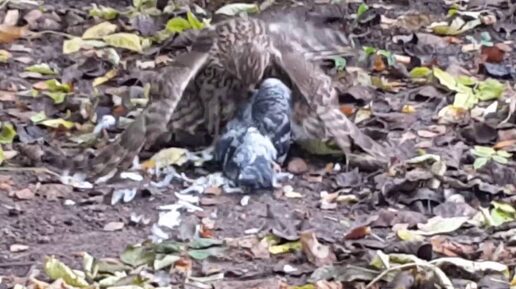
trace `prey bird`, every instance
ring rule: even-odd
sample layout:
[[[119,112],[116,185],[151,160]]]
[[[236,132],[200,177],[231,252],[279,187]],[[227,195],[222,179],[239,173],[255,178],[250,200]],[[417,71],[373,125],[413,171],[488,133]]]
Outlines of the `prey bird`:
[[[291,114],[291,90],[280,80],[273,78],[268,78],[262,82],[258,90],[253,95],[250,101],[245,104],[242,108],[237,110],[236,117],[225,126],[215,146],[215,160],[221,164],[224,175],[230,179],[234,184],[244,189],[271,189],[276,179],[275,164],[282,164],[287,156],[291,142],[290,118]]]
[[[96,156],[80,165],[93,177],[105,175],[116,169],[124,169],[130,166],[134,158],[143,149],[154,144],[160,136],[179,130],[194,132],[201,127],[206,128],[214,137],[218,137],[221,124],[231,118],[239,104],[243,103],[248,90],[253,88],[265,78],[276,77],[289,85],[293,90],[294,109],[292,119],[293,140],[308,139],[333,140],[345,154],[347,161],[353,160],[352,145],[360,147],[366,154],[367,160],[381,166],[388,164],[388,157],[384,148],[364,133],[339,110],[337,94],[330,77],[323,72],[316,61],[319,56],[350,51],[348,40],[341,31],[325,27],[295,14],[286,13],[281,17],[272,17],[266,21],[256,17],[239,17],[222,21],[198,31],[192,40],[191,49],[175,57],[174,61],[160,71],[151,83],[151,99],[148,105],[114,141],[102,148]]]

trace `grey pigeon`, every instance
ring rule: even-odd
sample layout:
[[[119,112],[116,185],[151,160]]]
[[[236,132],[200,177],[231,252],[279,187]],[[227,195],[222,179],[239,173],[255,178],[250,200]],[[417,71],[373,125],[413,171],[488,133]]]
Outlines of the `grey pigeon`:
[[[225,127],[215,145],[215,160],[221,163],[223,172],[234,184],[243,188],[254,189],[265,189],[273,187],[274,179],[274,163],[283,163],[291,146],[291,135],[290,118],[292,110],[291,105],[291,90],[280,80],[273,78],[268,78],[262,82],[258,90],[253,95],[250,100]]]

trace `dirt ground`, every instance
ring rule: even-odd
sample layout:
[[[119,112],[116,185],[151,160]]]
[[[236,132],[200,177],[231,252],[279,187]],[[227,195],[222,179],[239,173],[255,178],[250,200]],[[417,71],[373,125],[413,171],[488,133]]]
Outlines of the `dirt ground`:
[[[301,231],[312,228],[321,243],[333,245],[340,263],[366,262],[376,249],[391,252],[403,251],[390,228],[397,223],[420,223],[435,215],[437,210],[454,211],[445,200],[443,191],[421,192],[423,185],[409,189],[398,187],[387,194],[373,177],[368,178],[367,173],[345,174],[341,171],[329,169],[335,164],[343,165],[341,158],[309,156],[295,148],[287,163],[295,157],[301,157],[309,166],[287,183],[303,197],[288,197],[281,191],[252,194],[247,204],[242,204],[243,194],[200,194],[200,206],[204,211],[190,212],[182,211],[182,223],[170,233],[177,240],[191,239],[196,226],[214,221],[212,239],[243,238],[248,230],[268,228],[285,239],[295,239]],[[77,189],[60,183],[55,176],[39,171],[11,171],[0,171],[0,276],[26,277],[35,268],[41,268],[44,257],[53,255],[71,267],[79,267],[82,261],[81,252],[86,252],[98,258],[109,257],[117,258],[127,246],[141,242],[152,234],[152,225],[158,221],[158,207],[175,203],[179,200],[174,193],[184,188],[181,181],[163,189],[147,189],[137,182],[126,181],[112,186],[100,186],[93,189]],[[210,266],[225,268],[226,278],[238,280],[255,279],[281,275],[292,285],[304,285],[314,268],[299,254],[286,254],[263,259],[255,258],[248,252],[240,251],[229,259],[193,265],[202,272],[209,271]],[[472,260],[489,259],[508,265],[512,271],[516,263],[516,248],[513,240],[506,242],[492,235],[490,231],[472,226],[467,226],[445,235],[451,241],[476,248],[458,255]],[[73,63],[74,59],[61,53],[63,36],[49,34],[44,37],[32,39],[21,39],[16,42],[30,49],[31,53],[13,52],[14,56],[28,56],[33,60],[29,63],[51,63],[63,68]],[[38,138],[37,145],[54,145],[67,137],[66,132],[55,131],[48,133],[46,129],[33,125],[20,113],[13,117],[12,111],[20,110],[20,102],[2,102],[1,121],[10,121],[25,129],[26,138]],[[399,9],[378,9],[377,13],[393,19],[410,11],[419,15],[428,14],[422,21],[433,22],[447,13],[442,1],[421,1],[417,4],[404,5],[403,1],[380,1],[391,2]],[[426,52],[408,50],[393,42],[391,35],[403,34],[403,29],[387,34],[372,23],[369,36],[360,39],[360,44],[391,50],[399,54],[421,55]],[[503,200],[515,205],[514,195],[489,193],[475,188],[458,190],[472,210],[488,206],[492,200]],[[31,81],[18,76],[28,64],[12,62],[0,64],[0,90],[5,91],[15,86],[31,85]],[[514,15],[512,25],[507,21],[497,26],[475,28],[469,35],[477,37],[487,30],[495,42],[516,41],[516,33]],[[345,195],[354,195],[358,199],[350,203],[343,202],[329,209],[321,205],[321,191],[332,193],[339,190],[339,181],[346,184]],[[495,144],[493,138],[484,139],[480,127],[468,136],[469,130],[459,126],[461,132],[451,136],[465,141],[471,147],[480,139],[485,144]],[[110,205],[114,187],[138,188],[136,197],[130,202]],[[70,8],[82,10],[86,5],[84,0],[67,1],[44,1],[51,11],[63,11]],[[436,112],[421,105],[414,131],[433,123]],[[514,155],[507,168],[491,167],[503,180],[497,184],[501,186],[514,180]],[[343,236],[365,224],[374,227],[374,233],[364,238],[343,241]],[[41,107],[50,115],[63,109],[47,100],[31,101],[31,111]],[[95,0],[87,2],[122,9],[131,5],[131,1],[107,1]],[[386,93],[386,100],[378,112],[400,100],[394,93]],[[469,59],[460,59],[460,67],[469,68],[476,63],[472,52]],[[393,117],[392,131],[399,131],[406,119]],[[295,264],[299,270],[295,273],[286,275],[283,270],[285,264]],[[131,220],[136,214],[151,219],[147,224],[136,223]],[[369,125],[369,133],[388,134],[384,130],[371,128],[376,124],[373,120]],[[81,82],[75,89],[85,96],[92,92],[91,88],[83,89]],[[18,158],[11,162],[17,166],[33,167]],[[187,172],[190,176],[203,174],[202,170],[187,168]],[[455,145],[452,141],[447,142],[444,135],[442,141],[444,150]],[[389,209],[397,209],[408,214],[397,214],[387,217]],[[516,57],[509,52],[504,61],[514,64]],[[457,53],[452,47],[447,50],[439,56],[444,57]],[[386,225],[370,225],[380,219],[384,221]],[[121,228],[110,230],[112,223],[120,224]],[[435,101],[429,98],[428,102],[414,101],[426,105]],[[73,27],[67,27],[62,31],[73,32]],[[357,175],[362,181],[349,180]],[[9,44],[2,44],[2,49],[9,49]],[[513,73],[513,79],[506,82],[515,85]],[[15,151],[17,145],[7,145]],[[379,1],[367,1],[372,5]],[[499,255],[492,253],[498,248]],[[29,10],[18,8],[24,13]],[[516,48],[514,43],[507,45]]]

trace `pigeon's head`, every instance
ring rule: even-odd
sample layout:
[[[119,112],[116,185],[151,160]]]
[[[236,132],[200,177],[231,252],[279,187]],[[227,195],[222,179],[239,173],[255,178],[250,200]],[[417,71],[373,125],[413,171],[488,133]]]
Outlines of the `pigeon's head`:
[[[282,95],[290,99],[291,93],[291,89],[280,80],[276,78],[266,78],[261,84],[259,89],[260,91],[273,90],[278,92]]]
[[[271,162],[266,158],[262,156],[258,156],[253,162],[247,165],[241,169],[238,178],[238,185],[244,188],[257,190],[262,189],[268,189],[273,187],[273,181],[274,173]]]

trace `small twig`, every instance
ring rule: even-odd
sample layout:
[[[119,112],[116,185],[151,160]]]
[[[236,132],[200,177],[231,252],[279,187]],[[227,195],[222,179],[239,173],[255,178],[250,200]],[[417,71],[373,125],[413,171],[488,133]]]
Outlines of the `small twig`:
[[[31,266],[35,263],[33,262],[13,262],[9,263],[0,263],[0,268],[18,267],[27,266]]]
[[[388,274],[394,271],[420,266],[426,266],[423,264],[412,263],[409,263],[405,264],[389,268],[385,270],[376,277],[370,282],[366,285],[365,289],[369,289],[370,288],[376,283],[386,276]]]
[[[0,171],[23,172],[27,172],[44,173],[52,175],[57,177],[61,177],[61,175],[48,169],[49,168],[39,167],[0,167]]]
[[[34,38],[39,37],[44,34],[52,34],[64,37],[68,39],[71,39],[79,36],[76,36],[62,32],[50,30],[42,30],[44,31],[33,32],[29,35],[26,37],[31,39]]]

